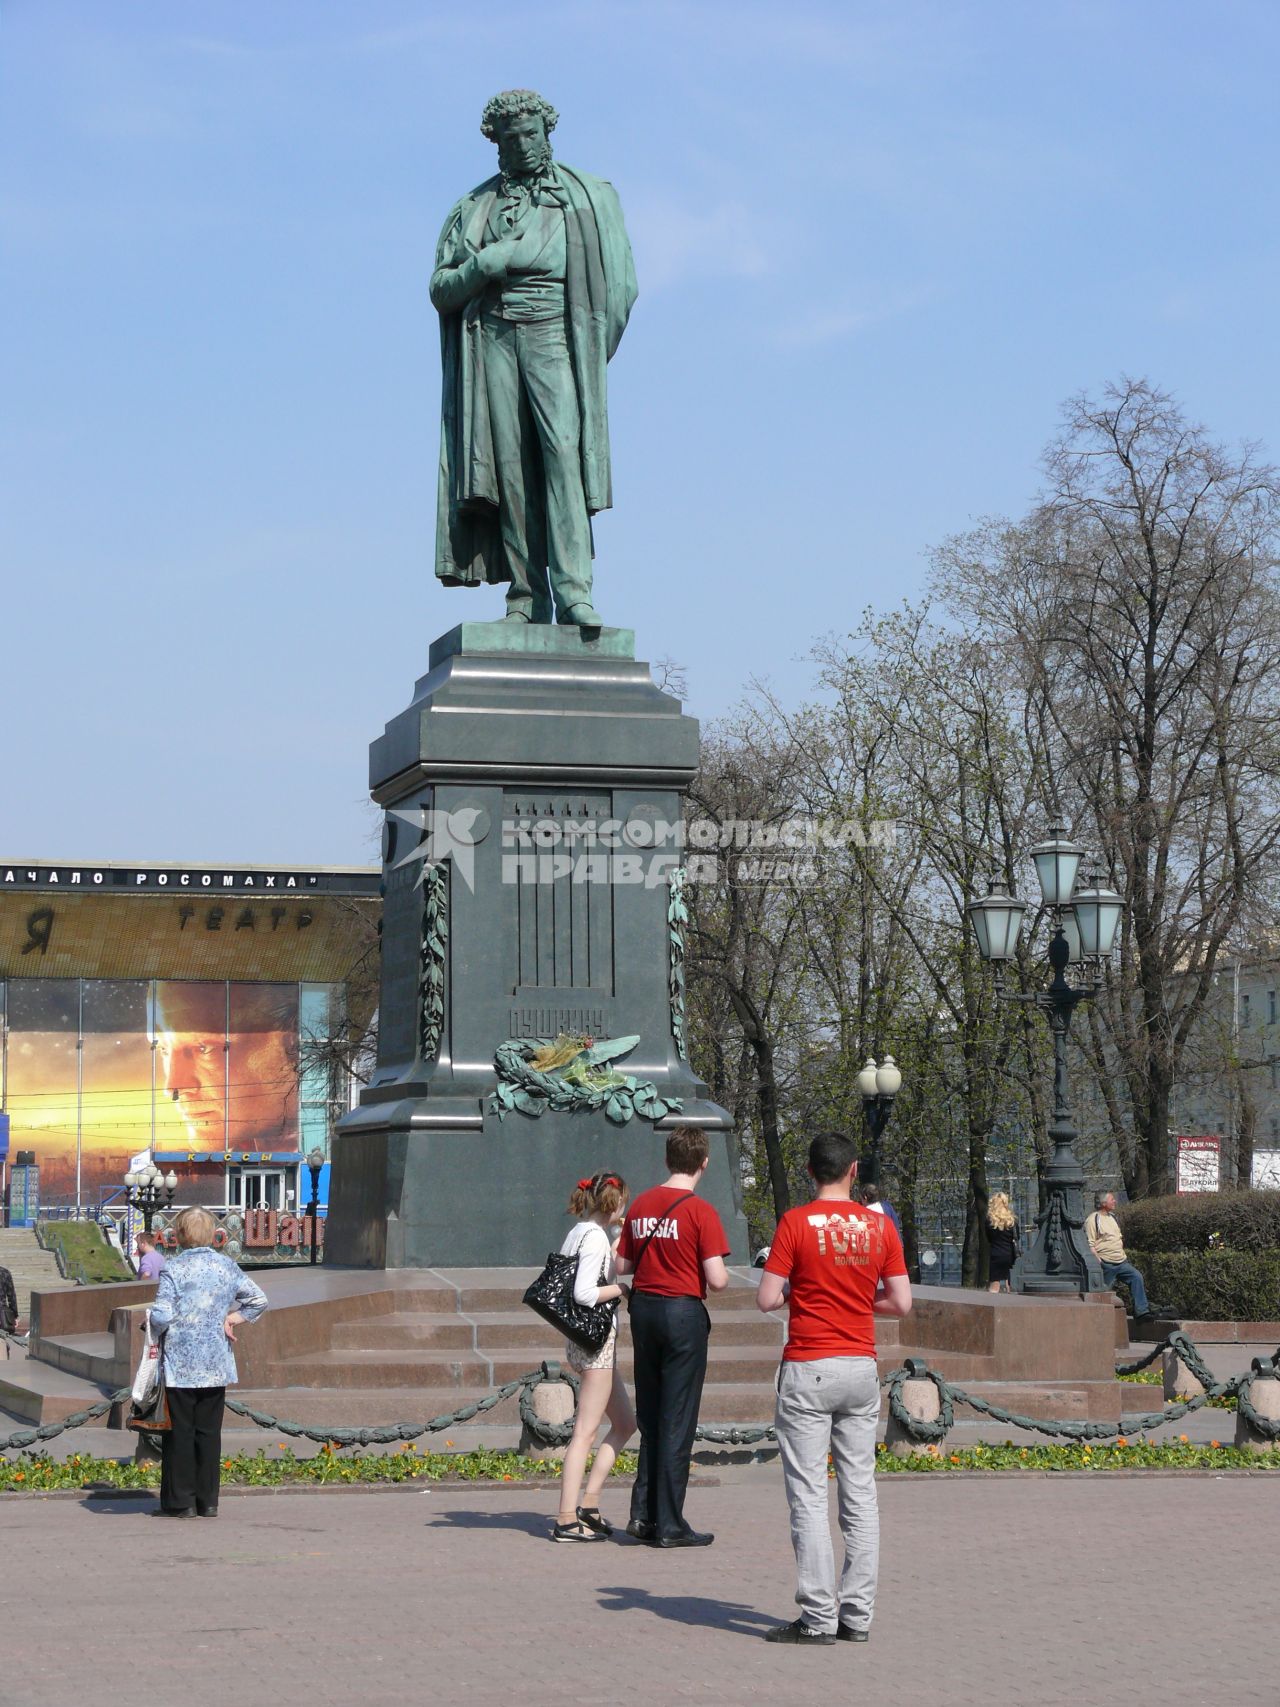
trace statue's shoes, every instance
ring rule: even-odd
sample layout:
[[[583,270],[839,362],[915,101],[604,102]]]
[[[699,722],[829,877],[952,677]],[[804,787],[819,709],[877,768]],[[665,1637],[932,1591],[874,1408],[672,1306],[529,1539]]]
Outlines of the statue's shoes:
[[[509,622],[517,622],[527,624],[531,623],[531,618],[528,612],[513,609],[506,611],[503,620]]]
[[[592,631],[597,634],[603,625],[603,620],[590,603],[579,603],[569,607],[558,619],[560,625],[577,625],[583,632]]]

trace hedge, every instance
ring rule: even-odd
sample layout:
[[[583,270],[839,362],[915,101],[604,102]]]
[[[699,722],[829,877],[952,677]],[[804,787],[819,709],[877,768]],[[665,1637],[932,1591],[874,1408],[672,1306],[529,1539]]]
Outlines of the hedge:
[[[1280,1191],[1233,1190],[1224,1192],[1165,1196],[1145,1199],[1125,1205],[1118,1212],[1126,1246],[1149,1252],[1202,1252],[1222,1246],[1237,1252],[1280,1253]]]
[[[1142,1274],[1150,1300],[1189,1320],[1258,1322],[1280,1320],[1280,1251],[1263,1252],[1223,1249],[1196,1251],[1151,1251],[1134,1247],[1126,1253]]]

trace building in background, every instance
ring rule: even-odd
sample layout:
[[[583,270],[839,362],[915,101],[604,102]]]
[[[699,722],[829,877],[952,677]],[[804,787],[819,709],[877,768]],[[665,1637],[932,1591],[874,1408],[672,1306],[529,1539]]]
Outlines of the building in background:
[[[1275,1189],[1280,1186],[1280,958],[1268,954],[1261,958],[1221,960],[1210,999],[1195,1035],[1190,1068],[1174,1099],[1175,1135],[1219,1139],[1221,1188],[1237,1185]]]
[[[0,1109],[8,1115],[11,1152],[34,1151],[43,1206],[94,1210],[119,1190],[132,1158],[145,1150],[178,1178],[176,1201],[240,1208],[305,1209],[311,1186],[302,1158],[318,1146],[327,1158],[333,1122],[350,1104],[351,1090],[338,1040],[366,1027],[375,995],[380,872],[376,867],[280,869],[251,866],[129,866],[24,862],[0,866]]]

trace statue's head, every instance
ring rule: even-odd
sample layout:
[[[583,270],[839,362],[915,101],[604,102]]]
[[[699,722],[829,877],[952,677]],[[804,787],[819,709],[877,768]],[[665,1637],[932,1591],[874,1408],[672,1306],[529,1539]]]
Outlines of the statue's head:
[[[507,90],[493,97],[485,106],[481,121],[481,133],[498,145],[500,166],[504,172],[514,176],[526,176],[541,169],[551,157],[549,137],[558,120],[558,113],[550,103],[532,90]]]

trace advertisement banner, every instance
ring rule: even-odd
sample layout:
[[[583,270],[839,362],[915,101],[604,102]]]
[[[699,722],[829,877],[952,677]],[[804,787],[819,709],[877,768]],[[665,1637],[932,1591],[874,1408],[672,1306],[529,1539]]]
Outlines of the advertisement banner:
[[[1220,1188],[1220,1160],[1221,1140],[1219,1136],[1181,1136],[1176,1137],[1176,1190],[1178,1194],[1217,1192]]]
[[[221,1200],[224,1165],[296,1158],[299,1148],[299,986],[294,983],[245,983],[232,981],[39,978],[7,982],[6,1100],[15,1148],[35,1151],[45,1203],[93,1208],[118,1194],[132,1157],[143,1152],[169,1162],[208,1162],[216,1200]]]
[[[1280,1190],[1280,1149],[1254,1150],[1252,1165],[1252,1185],[1254,1189]]]

